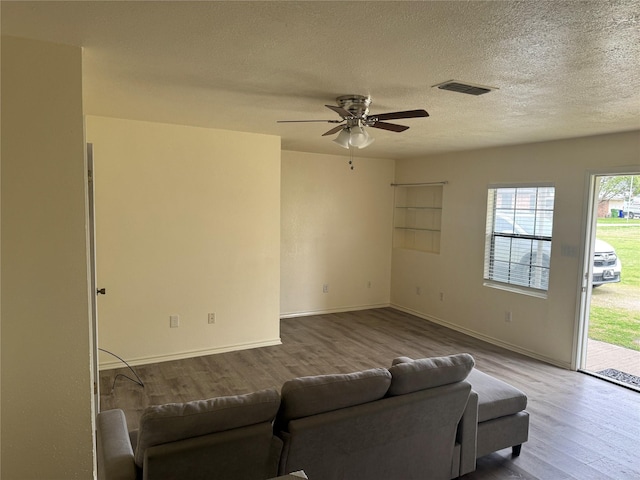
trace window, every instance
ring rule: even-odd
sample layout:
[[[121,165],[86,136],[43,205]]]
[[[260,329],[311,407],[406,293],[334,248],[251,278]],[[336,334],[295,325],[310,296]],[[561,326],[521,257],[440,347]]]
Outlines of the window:
[[[536,186],[532,187],[514,187],[490,188],[488,194],[484,278],[491,281],[546,291],[548,287],[552,237],[553,215],[555,188],[551,186]]]

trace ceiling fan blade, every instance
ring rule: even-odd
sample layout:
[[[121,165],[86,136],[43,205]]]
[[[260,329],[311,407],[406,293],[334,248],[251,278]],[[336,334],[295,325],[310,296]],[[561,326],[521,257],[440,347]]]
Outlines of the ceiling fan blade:
[[[340,116],[344,118],[353,117],[353,114],[347,110],[341,107],[337,106],[329,105],[324,105],[328,108],[339,114]]]
[[[313,122],[328,123],[340,123],[343,121],[341,120],[280,120],[276,122],[279,123],[309,123]]]
[[[421,109],[416,110],[402,111],[396,112],[382,113],[384,114],[369,115],[369,117],[377,118],[379,120],[385,120],[400,119],[409,118],[428,117],[429,115],[426,111]]]
[[[377,128],[395,132],[402,132],[408,129],[410,127],[401,125],[384,122],[380,122],[378,121],[369,126],[373,128]]]
[[[333,128],[322,135],[323,136],[327,136],[332,135],[342,130],[345,127],[342,125],[340,125]]]

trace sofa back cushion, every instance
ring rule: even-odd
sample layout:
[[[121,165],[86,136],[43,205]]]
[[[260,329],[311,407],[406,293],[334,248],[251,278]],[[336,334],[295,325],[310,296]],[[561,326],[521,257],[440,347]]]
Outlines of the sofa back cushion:
[[[456,382],[449,385],[427,389],[404,395],[386,397],[365,403],[288,421],[286,430],[278,432],[284,443],[280,460],[279,475],[302,469],[310,479],[360,479],[373,480],[412,479],[447,480],[452,477],[454,466],[459,464],[459,458],[454,462],[455,442],[458,424],[469,398],[471,387],[468,382]]]
[[[387,369],[377,368],[353,373],[311,376],[298,378],[285,382],[281,390],[282,399],[277,421],[284,425],[291,420],[362,404],[383,398],[388,391],[391,380],[391,375]]]
[[[185,403],[176,403],[147,407],[141,416],[134,461],[138,467],[143,467],[145,450],[150,447],[208,434],[230,430],[273,420],[279,408],[280,400],[278,392],[273,388],[243,395],[219,397]]]
[[[389,370],[392,377],[388,395],[393,396],[400,395],[461,381],[465,379],[476,363],[471,355],[464,353],[441,357],[434,357],[414,360],[404,357],[394,360]]]

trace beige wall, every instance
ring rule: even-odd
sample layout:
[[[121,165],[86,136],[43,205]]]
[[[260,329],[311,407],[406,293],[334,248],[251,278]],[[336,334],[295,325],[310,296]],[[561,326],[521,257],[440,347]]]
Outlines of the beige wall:
[[[145,363],[279,343],[280,215],[280,139],[273,136],[89,116],[87,120],[87,141],[93,143],[95,165],[98,286],[106,288],[108,294],[98,299],[99,346],[113,352],[134,364]],[[120,364],[112,357],[101,353],[100,365],[104,368]],[[169,315],[180,315],[180,327],[169,328]],[[216,324],[208,324],[207,313],[216,313]]]
[[[394,305],[455,328],[565,367],[571,366],[573,341],[577,314],[579,283],[582,267],[579,256],[562,256],[562,250],[569,251],[573,248],[582,251],[584,243],[585,207],[588,172],[623,166],[640,166],[639,132],[632,132],[570,140],[464,152],[396,162],[396,178],[397,182],[450,181],[444,188],[444,200],[440,255],[394,249],[391,300]],[[548,298],[542,299],[483,286],[483,276],[487,190],[488,184],[550,182],[556,186],[554,230]],[[512,311],[512,323],[505,323],[505,311]],[[416,286],[421,286],[421,295],[416,295]],[[440,292],[444,293],[444,301],[440,301]]]
[[[393,189],[394,161],[355,157],[355,169],[350,171],[347,156],[329,155],[284,151],[282,155],[282,183],[281,300],[280,308],[283,315],[338,311],[388,305],[390,288]],[[328,293],[323,292],[324,284],[328,285]]]
[[[93,477],[92,395],[86,219],[86,172],[83,137],[81,68],[81,49],[2,36],[2,110],[1,259],[2,290],[1,307],[2,333],[1,343],[2,373],[1,477],[8,480],[29,479],[87,479]]]

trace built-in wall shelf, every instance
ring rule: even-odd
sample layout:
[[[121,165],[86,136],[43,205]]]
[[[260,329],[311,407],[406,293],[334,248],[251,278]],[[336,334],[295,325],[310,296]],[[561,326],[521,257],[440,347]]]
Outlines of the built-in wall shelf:
[[[443,184],[435,185],[395,185],[394,231],[394,248],[399,248],[436,253],[440,253],[440,239],[442,212]]]

